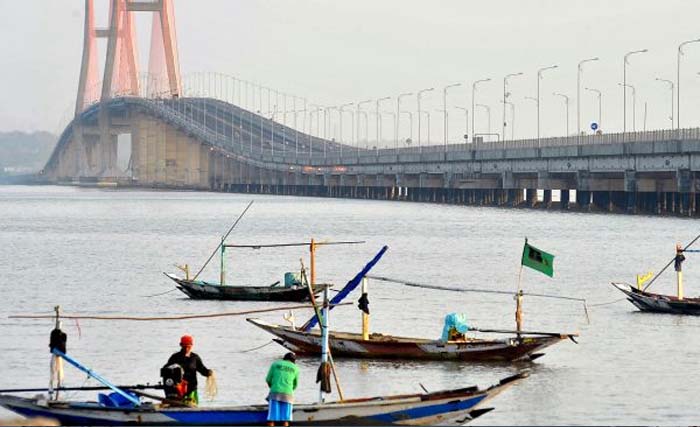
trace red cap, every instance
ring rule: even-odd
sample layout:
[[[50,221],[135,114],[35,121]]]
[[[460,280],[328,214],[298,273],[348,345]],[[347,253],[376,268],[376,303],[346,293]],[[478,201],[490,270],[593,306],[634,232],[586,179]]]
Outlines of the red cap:
[[[190,345],[190,346],[193,345],[193,337],[189,335],[183,335],[180,340],[180,344],[181,346]]]

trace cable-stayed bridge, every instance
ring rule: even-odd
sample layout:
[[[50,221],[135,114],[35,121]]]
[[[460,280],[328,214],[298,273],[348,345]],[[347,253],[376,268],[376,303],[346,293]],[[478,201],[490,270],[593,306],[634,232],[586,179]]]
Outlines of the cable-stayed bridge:
[[[376,142],[368,143],[366,135],[371,121],[358,110],[350,127],[354,136],[346,142],[342,129],[344,110],[334,106],[341,132],[328,131],[331,108],[312,108],[297,97],[292,111],[270,103],[271,90],[266,88],[267,106],[263,101],[263,88],[258,87],[258,104],[241,101],[243,92],[248,100],[250,89],[239,80],[217,74],[201,75],[188,82],[180,77],[172,0],[147,1],[111,0],[110,28],[95,29],[92,0],[86,0],[85,39],[75,117],[63,132],[40,178],[49,182],[195,189],[280,194],[387,199],[497,206],[532,206],[696,215],[700,182],[696,176],[700,168],[700,128],[488,142],[473,138],[470,143],[419,144],[413,140],[400,141],[395,130],[393,142],[383,139],[381,115],[377,101]],[[153,12],[153,30],[147,74],[139,73],[132,13]],[[108,39],[103,79],[97,77],[96,38]],[[123,147],[129,154],[128,165],[118,164]],[[364,123],[365,139],[360,135]]]

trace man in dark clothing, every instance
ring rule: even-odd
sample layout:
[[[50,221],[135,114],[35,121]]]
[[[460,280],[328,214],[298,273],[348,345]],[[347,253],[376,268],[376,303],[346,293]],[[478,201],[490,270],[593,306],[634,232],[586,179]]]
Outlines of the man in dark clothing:
[[[171,355],[164,367],[176,364],[182,367],[184,382],[186,382],[186,389],[183,394],[183,402],[198,405],[197,378],[197,372],[208,378],[212,373],[211,369],[206,368],[201,359],[197,354],[192,352],[193,342],[193,338],[189,335],[183,335],[180,341],[181,350]]]

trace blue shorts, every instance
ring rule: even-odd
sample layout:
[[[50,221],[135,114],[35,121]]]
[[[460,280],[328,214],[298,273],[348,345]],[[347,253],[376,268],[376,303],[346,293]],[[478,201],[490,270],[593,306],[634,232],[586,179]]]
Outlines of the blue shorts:
[[[292,409],[293,405],[291,403],[279,401],[271,399],[269,403],[267,419],[269,421],[292,421]]]

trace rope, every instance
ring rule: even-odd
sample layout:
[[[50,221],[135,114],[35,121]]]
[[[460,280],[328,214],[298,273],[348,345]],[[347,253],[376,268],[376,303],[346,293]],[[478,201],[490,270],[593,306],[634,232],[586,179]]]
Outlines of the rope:
[[[240,351],[238,351],[232,352],[235,354],[246,353],[258,350],[263,348],[271,344],[275,343],[275,341],[273,340],[271,340],[265,344],[252,348]]]
[[[72,319],[101,320],[118,320],[141,321],[159,321],[182,320],[209,318],[227,317],[244,315],[268,312],[281,311],[295,309],[314,308],[309,305],[294,305],[296,306],[279,307],[267,309],[263,309],[235,312],[227,312],[206,314],[202,314],[175,316],[147,317],[135,316],[111,316],[89,315],[70,315],[62,314],[61,318]],[[55,315],[12,315],[7,318],[16,319],[53,319]],[[333,304],[333,306],[338,306],[353,305],[354,303],[349,302],[345,303]]]
[[[160,296],[167,294],[174,291],[179,290],[176,288],[174,288],[168,291],[156,294],[148,295],[144,295],[143,297],[149,298],[153,297]]]
[[[625,297],[623,297],[612,301],[601,303],[593,304],[589,304],[589,307],[596,307],[608,305],[622,301],[628,299]]]

